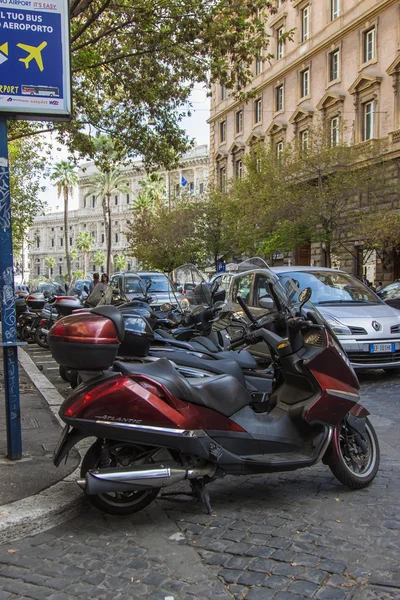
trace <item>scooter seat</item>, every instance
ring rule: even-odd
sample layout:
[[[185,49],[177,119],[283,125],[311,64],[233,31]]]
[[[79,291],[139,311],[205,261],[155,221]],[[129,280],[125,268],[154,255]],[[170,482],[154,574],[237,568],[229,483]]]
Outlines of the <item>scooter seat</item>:
[[[207,358],[201,358],[190,353],[179,350],[166,350],[162,349],[153,349],[151,355],[156,357],[165,358],[177,364],[178,366],[189,367],[210,372],[216,375],[224,374],[234,376],[242,386],[246,388],[246,381],[242,369],[236,361],[232,360],[215,360]]]
[[[190,341],[191,345],[195,344],[200,345],[207,349],[209,351],[215,353],[220,351],[222,347],[217,347],[210,339],[204,336],[199,336],[195,337]]]
[[[147,376],[161,384],[174,396],[191,403],[204,406],[229,417],[251,402],[251,397],[238,380],[230,375],[219,375],[195,381],[191,384],[175,370],[171,362],[164,358],[148,364],[141,365],[125,363],[116,361],[113,366],[124,374],[135,374]]]

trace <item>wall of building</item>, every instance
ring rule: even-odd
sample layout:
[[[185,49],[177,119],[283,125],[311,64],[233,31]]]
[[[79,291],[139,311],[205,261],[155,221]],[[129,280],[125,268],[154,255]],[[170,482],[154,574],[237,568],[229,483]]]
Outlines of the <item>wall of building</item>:
[[[213,87],[210,123],[210,175],[215,184],[223,187],[226,181],[240,177],[244,170],[237,166],[254,141],[272,143],[278,151],[278,145],[297,139],[300,144],[304,132],[322,120],[329,126],[336,117],[349,143],[360,143],[369,138],[387,138],[388,151],[394,159],[400,157],[400,3],[392,0],[279,0],[277,14],[267,18],[267,30],[271,37],[269,51],[277,56],[271,62],[265,61],[258,76],[254,63],[254,78],[246,89],[256,91],[255,98],[244,104],[237,101],[228,94],[223,100],[224,91],[219,84]],[[350,271],[354,270],[354,256],[342,249],[338,251],[339,265]],[[281,27],[287,32],[294,28],[293,39],[283,43],[283,56],[278,58],[279,31]],[[311,250],[311,263],[323,265],[324,251],[317,243]],[[309,30],[308,39],[302,40],[303,10],[308,10]],[[338,76],[332,79],[332,54],[339,51]],[[302,97],[302,73],[309,70],[309,91]],[[366,123],[366,111],[371,102],[373,107],[373,122],[369,132]],[[283,85],[283,107],[277,106],[277,89]],[[349,241],[351,252],[359,241],[354,235]],[[256,118],[256,102],[261,99],[260,119]],[[238,111],[243,111],[239,122],[243,126],[238,130]],[[340,15],[332,15],[332,9],[338,6]]]

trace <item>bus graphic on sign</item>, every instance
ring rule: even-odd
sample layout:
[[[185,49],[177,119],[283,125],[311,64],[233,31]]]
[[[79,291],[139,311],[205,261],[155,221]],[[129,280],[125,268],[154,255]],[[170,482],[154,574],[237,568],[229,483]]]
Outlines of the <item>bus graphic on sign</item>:
[[[52,97],[59,97],[59,87],[41,86],[23,85],[21,89],[22,95],[41,96]]]

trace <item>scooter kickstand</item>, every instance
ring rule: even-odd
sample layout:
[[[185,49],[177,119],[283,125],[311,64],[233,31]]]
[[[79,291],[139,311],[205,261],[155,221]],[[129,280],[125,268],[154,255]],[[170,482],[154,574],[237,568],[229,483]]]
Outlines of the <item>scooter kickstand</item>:
[[[194,494],[198,499],[202,501],[206,508],[209,515],[213,515],[213,512],[210,501],[210,496],[207,488],[205,484],[203,479],[196,479],[191,481],[191,486],[193,490]]]

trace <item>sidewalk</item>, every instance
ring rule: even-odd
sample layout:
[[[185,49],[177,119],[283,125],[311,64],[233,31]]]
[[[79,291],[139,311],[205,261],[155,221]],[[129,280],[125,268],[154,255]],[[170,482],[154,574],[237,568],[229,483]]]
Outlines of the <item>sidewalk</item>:
[[[52,462],[52,453],[63,428],[58,416],[58,410],[63,398],[49,381],[39,370],[25,351],[19,347],[20,395],[23,458],[15,462],[6,458],[7,448],[4,394],[4,381],[2,355],[0,349],[0,397],[2,401],[0,412],[0,543],[35,533],[57,524],[68,518],[75,516],[82,503],[83,495],[74,482],[75,478],[71,475],[79,465],[81,455],[75,450],[71,451],[67,464],[56,468]]]

